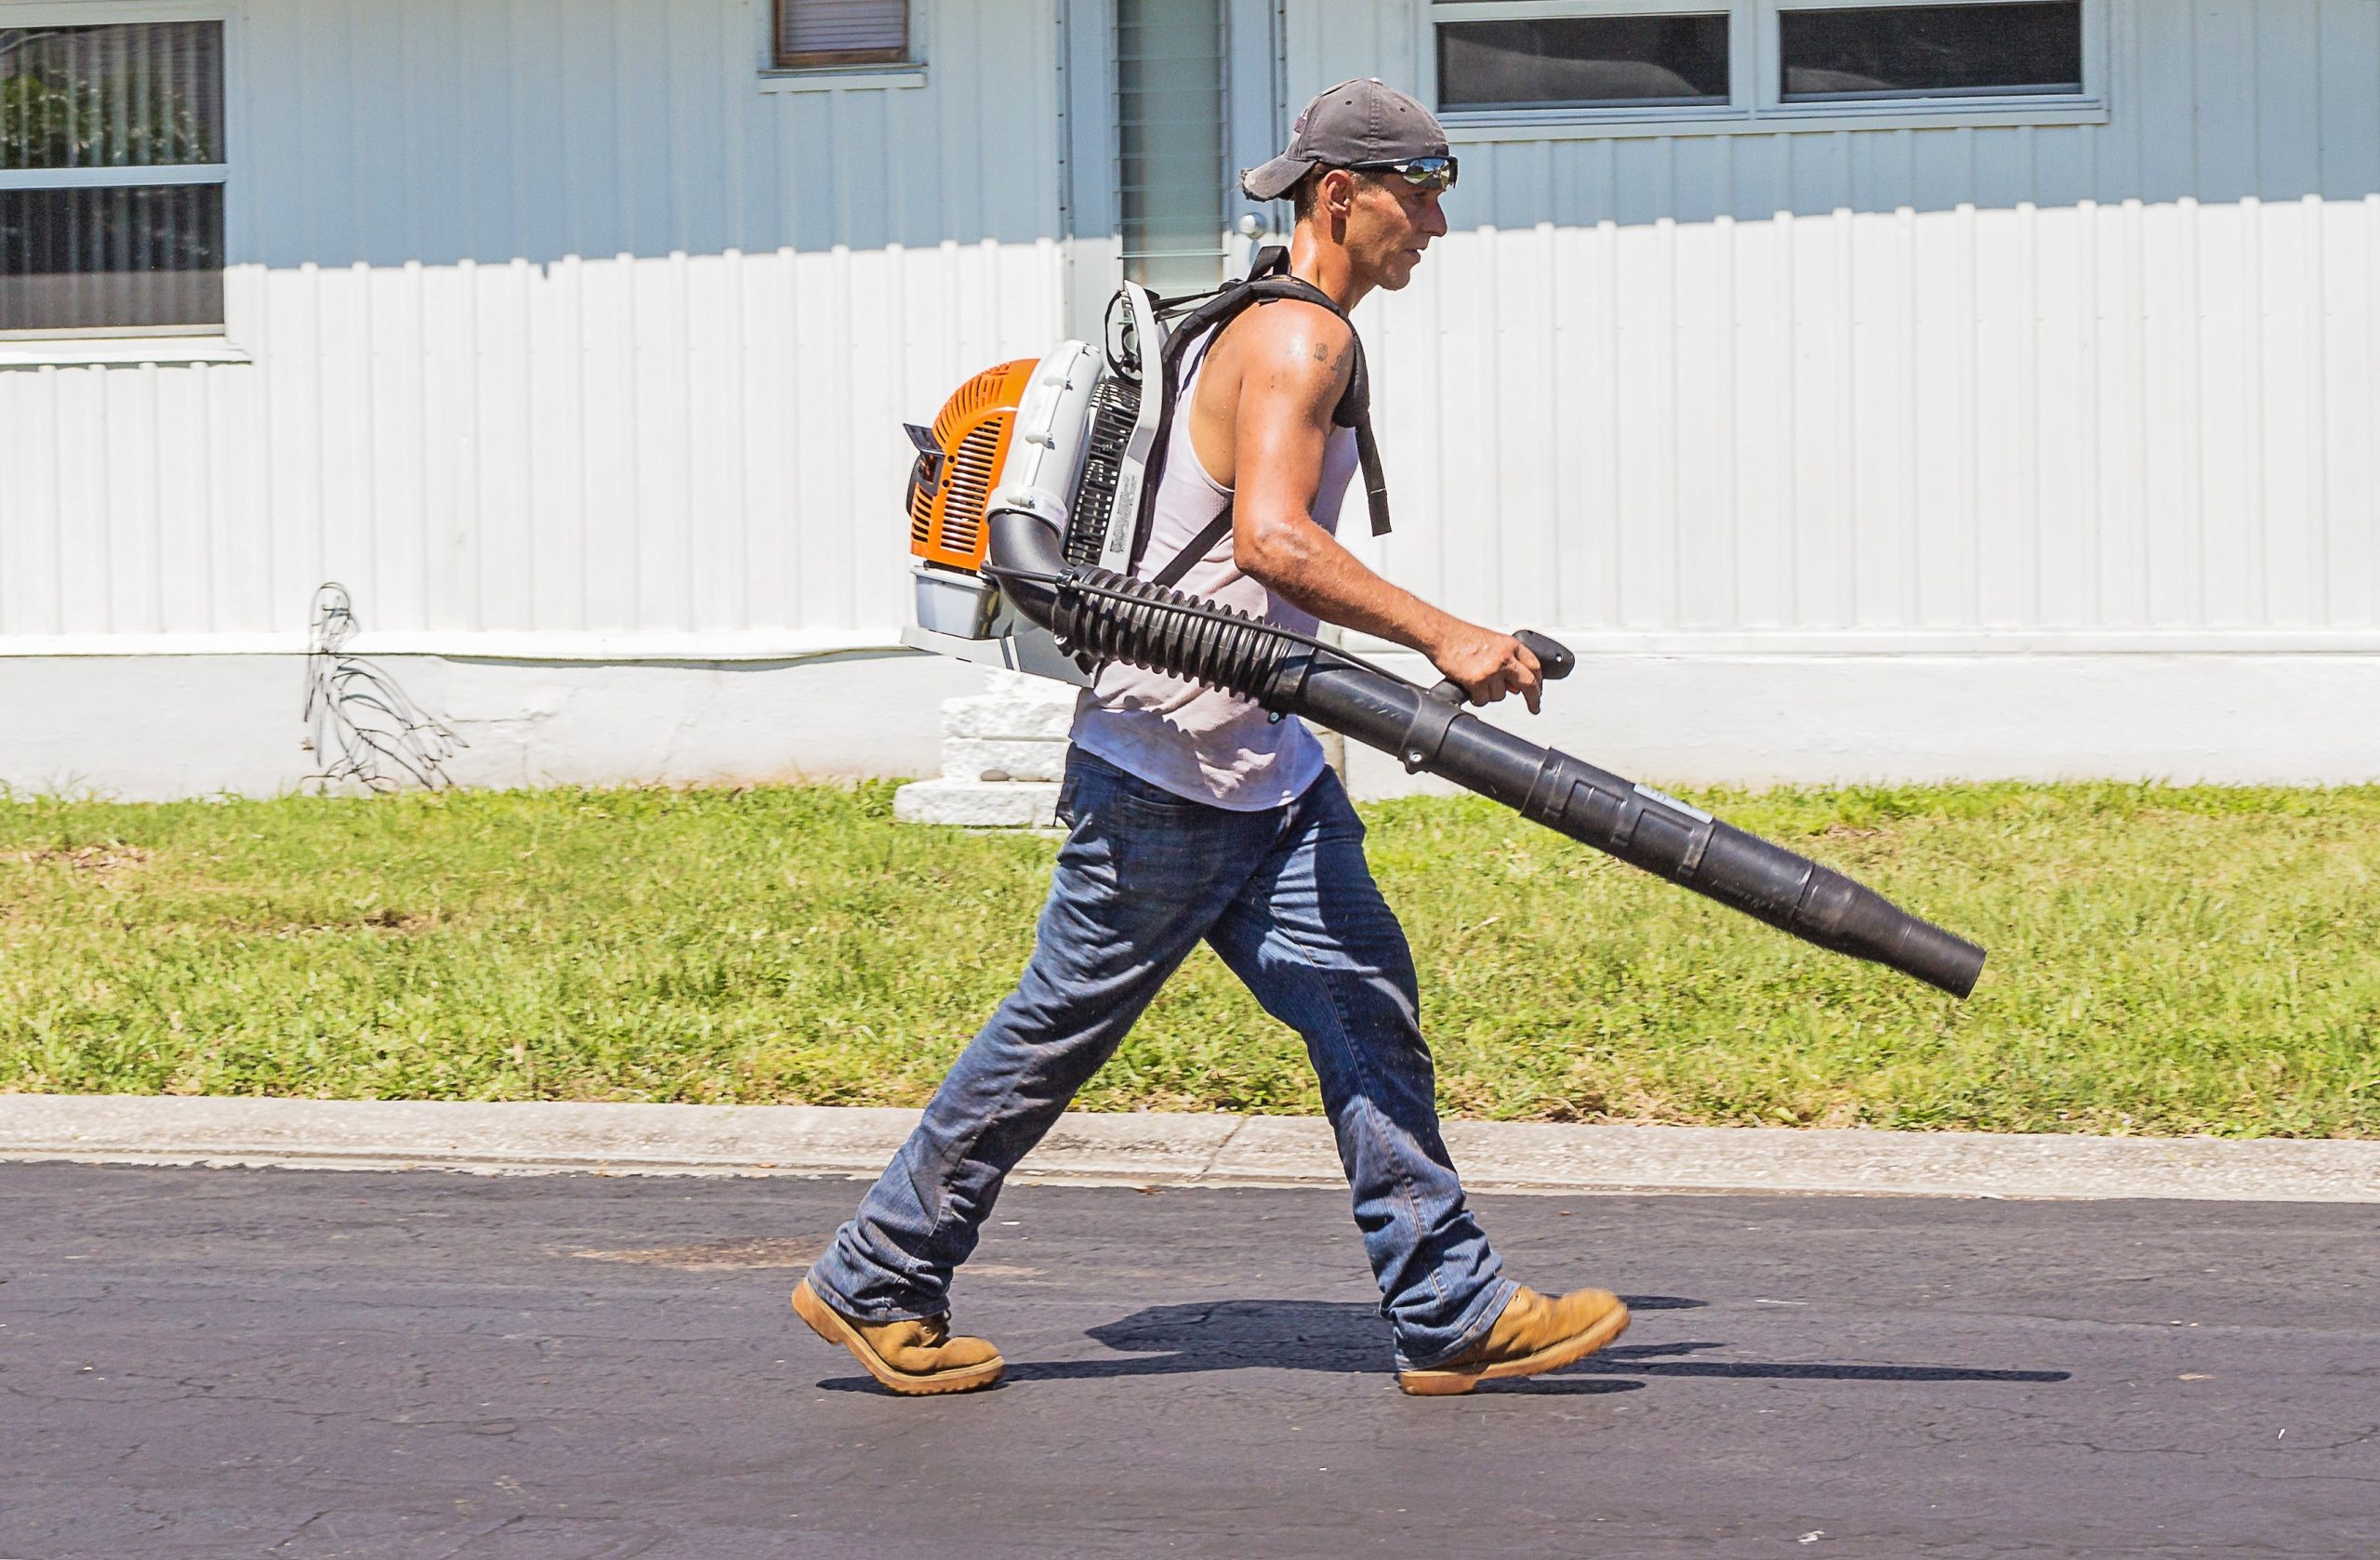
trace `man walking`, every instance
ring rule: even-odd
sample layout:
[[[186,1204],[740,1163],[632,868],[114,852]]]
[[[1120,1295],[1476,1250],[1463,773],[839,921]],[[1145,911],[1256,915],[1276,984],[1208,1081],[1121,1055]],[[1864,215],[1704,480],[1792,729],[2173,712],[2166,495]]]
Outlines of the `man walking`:
[[[1401,928],[1368,874],[1360,823],[1313,734],[1294,718],[1274,721],[1254,703],[1170,677],[1110,664],[1080,700],[1058,811],[1070,826],[1023,980],[952,1067],[907,1142],[794,1294],[795,1310],[822,1337],[849,1348],[878,1381],[902,1394],[960,1392],[997,1382],[1003,1361],[989,1342],[949,1333],[947,1290],[1009,1173],[1116,1048],[1161,985],[1203,937],[1273,1015],[1302,1034],[1318,1077],[1395,1343],[1399,1386],[1417,1394],[1466,1393],[1482,1379],[1537,1374],[1593,1354],[1627,1326],[1626,1307],[1599,1289],[1549,1298],[1511,1281],[1467,1206],[1437,1125],[1432,1062],[1420,1028],[1416,975]],[[1241,177],[1252,199],[1294,199],[1289,270],[1337,306],[1284,298],[1249,309],[1184,354],[1179,404],[1155,501],[1145,573],[1213,536],[1179,578],[1180,588],[1308,633],[1323,619],[1418,649],[1481,704],[1516,694],[1537,709],[1540,668],[1515,639],[1459,619],[1379,577],[1335,540],[1335,520],[1356,463],[1354,433],[1332,423],[1357,359],[1347,311],[1375,288],[1401,289],[1446,223],[1439,203],[1458,171],[1440,126],[1421,103],[1373,80],[1330,87],[1301,114],[1284,154]]]

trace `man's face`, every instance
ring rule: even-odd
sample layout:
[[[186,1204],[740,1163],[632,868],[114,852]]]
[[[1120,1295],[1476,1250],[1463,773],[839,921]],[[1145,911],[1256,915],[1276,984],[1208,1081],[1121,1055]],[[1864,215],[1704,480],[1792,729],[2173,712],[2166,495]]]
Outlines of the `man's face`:
[[[1376,285],[1392,291],[1405,288],[1430,241],[1448,231],[1439,192],[1417,187],[1395,173],[1355,178],[1344,241],[1349,256]]]

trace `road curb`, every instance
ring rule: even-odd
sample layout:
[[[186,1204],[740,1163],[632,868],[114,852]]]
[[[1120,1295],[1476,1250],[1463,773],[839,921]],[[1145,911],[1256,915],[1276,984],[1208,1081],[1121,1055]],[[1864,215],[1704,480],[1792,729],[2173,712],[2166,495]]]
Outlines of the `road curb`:
[[[440,1168],[495,1173],[783,1174],[874,1176],[912,1127],[917,1113],[895,1109],[627,1104],[428,1102],[0,1094],[0,1160],[368,1169]],[[2144,1138],[1448,1121],[1444,1135],[1468,1186],[1488,1192],[1693,1191],[2016,1197],[2380,1202],[2380,1142]],[[1113,1115],[1070,1113],[1019,1170],[1027,1181],[1195,1186],[1342,1184],[1329,1126],[1318,1118],[1158,1113]]]

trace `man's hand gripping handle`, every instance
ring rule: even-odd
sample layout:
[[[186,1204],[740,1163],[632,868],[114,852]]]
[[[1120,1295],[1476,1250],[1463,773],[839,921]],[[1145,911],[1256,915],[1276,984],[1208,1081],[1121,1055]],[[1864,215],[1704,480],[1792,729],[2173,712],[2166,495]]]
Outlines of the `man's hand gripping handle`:
[[[1434,758],[1445,740],[1446,733],[1470,697],[1463,685],[1449,677],[1428,691],[1427,696],[1418,701],[1416,709],[1401,747],[1400,756],[1408,773],[1417,772]],[[1565,646],[1534,630],[1520,630],[1513,636],[1537,661],[1540,678],[1552,681],[1565,677],[1576,667],[1575,655]]]
[[[1546,681],[1565,678],[1576,668],[1575,654],[1551,638],[1534,630],[1521,629],[1513,635],[1539,662],[1539,676]],[[1433,698],[1459,707],[1465,703],[1469,695],[1461,684],[1448,677],[1428,691]]]

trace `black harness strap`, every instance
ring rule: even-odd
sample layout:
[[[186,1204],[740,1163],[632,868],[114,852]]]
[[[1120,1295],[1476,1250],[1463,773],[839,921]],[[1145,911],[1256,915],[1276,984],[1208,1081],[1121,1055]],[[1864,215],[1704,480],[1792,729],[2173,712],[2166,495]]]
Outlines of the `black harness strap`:
[[[1231,531],[1233,526],[1233,506],[1228,500],[1223,509],[1150,582],[1161,588],[1171,588],[1179,584],[1196,563],[1206,557]]]

